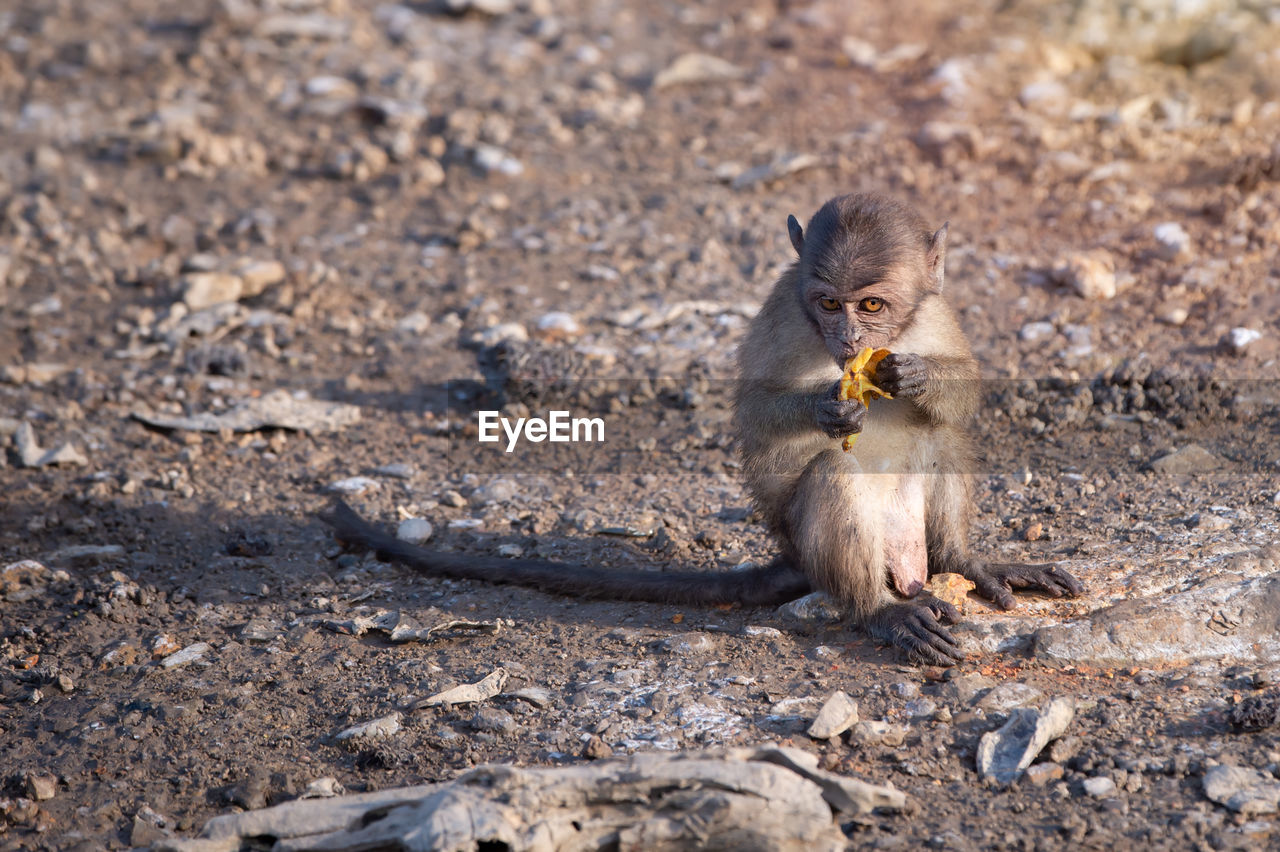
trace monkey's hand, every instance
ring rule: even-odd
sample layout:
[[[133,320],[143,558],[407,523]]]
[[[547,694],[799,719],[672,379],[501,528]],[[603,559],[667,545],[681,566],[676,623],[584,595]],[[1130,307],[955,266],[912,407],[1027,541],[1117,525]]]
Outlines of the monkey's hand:
[[[960,573],[975,584],[976,593],[1006,611],[1015,607],[1014,589],[1028,589],[1044,593],[1052,597],[1074,597],[1083,594],[1084,586],[1079,580],[1063,568],[1050,564],[1016,564],[1004,563],[988,565],[975,561],[969,563]]]
[[[875,383],[895,398],[916,399],[923,393],[928,375],[928,365],[922,356],[909,353],[891,353],[881,360],[875,369]]]
[[[944,624],[955,624],[960,617],[955,607],[926,593],[898,603],[885,606],[867,621],[868,632],[873,636],[905,651],[912,661],[929,665],[954,665],[964,659],[964,652]]]
[[[827,393],[814,396],[814,417],[817,427],[825,434],[834,439],[861,433],[867,410],[866,406],[856,399],[844,400],[839,399],[840,383],[838,380]]]
[[[957,623],[959,616],[958,611],[950,604],[928,594],[921,594],[915,598],[885,606],[871,617],[865,626],[872,636],[904,650],[912,661],[929,665],[950,666],[963,661],[964,655],[954,638],[944,625]]]

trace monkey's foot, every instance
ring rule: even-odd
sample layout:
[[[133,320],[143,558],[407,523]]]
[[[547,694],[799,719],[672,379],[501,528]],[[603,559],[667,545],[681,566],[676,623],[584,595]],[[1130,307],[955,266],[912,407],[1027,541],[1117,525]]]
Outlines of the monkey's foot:
[[[1003,610],[1013,609],[1016,602],[1012,590],[1032,590],[1054,597],[1074,597],[1083,594],[1084,586],[1074,575],[1062,568],[1051,564],[1026,564],[1004,563],[988,565],[978,562],[971,562],[961,573],[975,584],[977,594],[994,603]]]
[[[957,623],[959,612],[950,604],[925,593],[914,599],[885,606],[873,615],[866,624],[866,628],[872,636],[904,650],[912,661],[936,666],[951,666],[963,661],[964,655],[956,641],[944,625]]]

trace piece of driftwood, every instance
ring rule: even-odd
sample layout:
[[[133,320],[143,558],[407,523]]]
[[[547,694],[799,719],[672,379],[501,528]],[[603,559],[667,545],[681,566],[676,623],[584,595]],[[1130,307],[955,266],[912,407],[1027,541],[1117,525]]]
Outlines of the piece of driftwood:
[[[482,848],[558,852],[607,848],[630,852],[659,852],[691,849],[817,852],[846,849],[847,840],[839,828],[840,817],[864,814],[878,808],[901,810],[906,796],[891,786],[879,786],[820,770],[815,756],[797,749],[761,746],[713,751],[645,754],[566,767],[532,769],[495,764],[474,769],[447,783],[353,796],[295,801],[262,810],[211,818],[197,839],[166,839],[152,847],[159,852],[228,852],[272,842],[274,852],[354,852],[373,849],[395,849],[410,852],[474,852]]]

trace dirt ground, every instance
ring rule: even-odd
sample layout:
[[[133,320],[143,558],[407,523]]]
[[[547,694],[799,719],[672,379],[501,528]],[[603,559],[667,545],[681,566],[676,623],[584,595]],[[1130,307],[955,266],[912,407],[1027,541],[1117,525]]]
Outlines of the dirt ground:
[[[1244,814],[1206,798],[1203,775],[1223,763],[1280,775],[1280,728],[1239,731],[1231,709],[1275,686],[1280,660],[1170,659],[1158,665],[1051,665],[1020,645],[995,653],[980,641],[1230,576],[1258,578],[1280,570],[1280,325],[1280,7],[1271,2],[1211,3],[1213,17],[1191,21],[1118,11],[1163,5],[921,0],[893,3],[584,0],[383,4],[369,0],[118,1],[10,0],[0,21],[0,567],[0,849],[119,849],[195,834],[210,816],[297,798],[327,777],[351,792],[442,780],[487,761],[543,767],[635,751],[780,741],[819,753],[824,767],[906,791],[909,809],[846,822],[851,847],[1264,849],[1280,843],[1275,807]],[[1011,616],[970,601],[971,660],[949,672],[911,667],[849,625],[773,612],[576,601],[512,588],[431,579],[338,548],[315,517],[337,490],[382,524],[426,518],[434,547],[627,567],[724,569],[768,559],[771,545],[738,483],[729,422],[734,345],[791,252],[784,223],[836,194],[889,192],[951,227],[947,287],[988,379],[975,548],[994,559],[1060,561],[1089,586],[1078,601],[1024,598]],[[1076,719],[1036,777],[1003,790],[978,778],[975,747],[1016,706],[1063,694],[1077,699]],[[476,443],[475,409],[535,414],[560,404],[607,422],[604,445],[502,452]],[[219,413],[287,395],[357,407],[360,420],[333,428],[168,428],[139,420]],[[811,741],[804,732],[822,700],[838,688],[901,735]],[[480,705],[408,709],[416,700],[501,669],[509,674],[504,693]],[[357,625],[383,610],[426,628],[455,619],[490,623],[404,643]],[[401,709],[402,729],[383,740],[337,740],[338,732]],[[1191,444],[1204,454],[1152,465]]]

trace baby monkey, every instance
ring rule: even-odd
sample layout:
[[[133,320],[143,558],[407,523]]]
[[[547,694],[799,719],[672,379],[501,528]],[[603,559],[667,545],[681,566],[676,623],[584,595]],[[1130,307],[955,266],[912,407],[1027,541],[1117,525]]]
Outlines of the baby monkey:
[[[926,663],[948,665],[963,657],[947,627],[959,616],[953,606],[921,591],[930,573],[956,572],[975,582],[977,592],[1005,610],[1014,607],[1013,589],[1032,589],[1056,596],[1081,594],[1084,588],[1070,573],[1050,565],[987,565],[971,556],[967,544],[973,503],[970,473],[974,457],[970,423],[979,403],[978,366],[950,308],[942,298],[947,225],[935,232],[910,208],[876,195],[847,195],[828,201],[804,228],[791,216],[787,227],[798,258],[777,283],[740,348],[736,419],[747,489],[781,545],[784,560],[846,606],[866,630]],[[845,361],[867,347],[892,351],[876,367],[875,382],[893,397],[865,407],[859,400],[839,400],[839,381]],[[841,451],[842,436],[861,434],[849,453]]]
[[[951,311],[941,297],[947,226],[933,233],[915,211],[875,195],[849,195],[830,200],[803,229],[793,215],[786,223],[797,258],[777,282],[740,348],[735,420],[747,488],[782,549],[769,565],[728,573],[619,571],[530,559],[506,559],[435,552],[402,541],[374,527],[341,502],[323,518],[343,541],[434,575],[517,584],[573,596],[695,605],[735,603],[751,606],[778,604],[819,588],[839,600],[870,634],[903,650],[913,661],[951,666],[964,657],[946,625],[957,621],[955,607],[921,591],[930,573],[957,572],[975,582],[977,592],[1005,610],[1014,607],[1013,589],[1030,589],[1056,596],[1081,594],[1083,586],[1067,571],[1048,565],[988,565],[970,556],[967,541],[972,512],[970,472],[974,455],[968,426],[979,404],[978,367]],[[845,361],[866,347],[891,349],[876,370],[876,384],[893,396],[868,408],[858,400],[839,400],[839,381]],[[862,433],[851,452],[841,450],[843,437]]]

